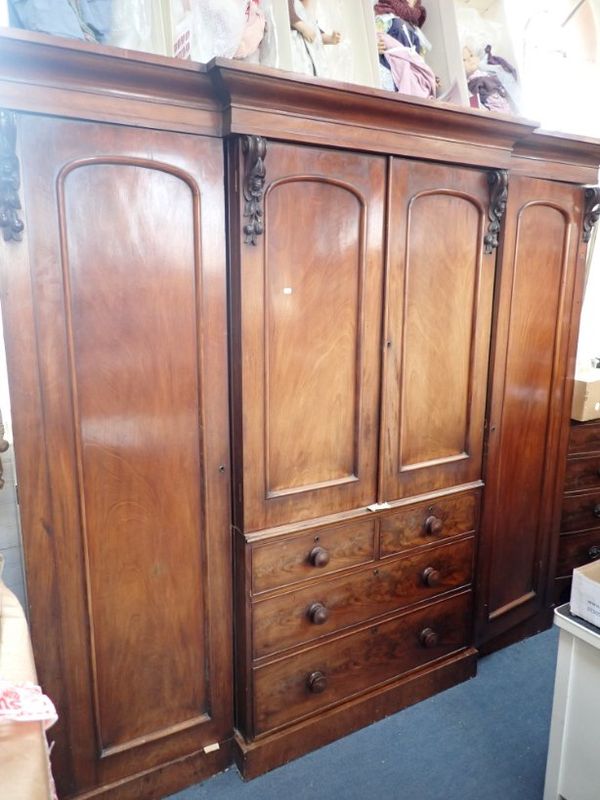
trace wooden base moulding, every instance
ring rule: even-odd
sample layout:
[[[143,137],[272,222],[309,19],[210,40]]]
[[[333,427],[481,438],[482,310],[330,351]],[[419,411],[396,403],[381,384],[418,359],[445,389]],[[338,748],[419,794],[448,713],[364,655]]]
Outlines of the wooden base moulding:
[[[237,731],[233,745],[233,755],[237,766],[244,780],[250,780],[347,735],[475,676],[477,669],[477,649],[469,648],[442,661],[435,662],[427,668],[411,674],[352,700],[328,711],[248,744]]]

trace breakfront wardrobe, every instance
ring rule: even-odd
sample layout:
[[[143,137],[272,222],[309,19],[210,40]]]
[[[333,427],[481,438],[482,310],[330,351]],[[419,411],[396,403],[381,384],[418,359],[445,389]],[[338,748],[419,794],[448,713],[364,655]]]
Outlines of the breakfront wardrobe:
[[[61,797],[154,798],[201,779],[235,760],[248,778],[475,674],[477,655],[550,624],[567,445],[570,389],[587,238],[600,213],[597,183],[600,143],[539,132],[527,121],[396,97],[385,93],[221,61],[205,66],[6,31],[0,46],[2,294],[32,629],[40,680],[59,708],[53,760]]]

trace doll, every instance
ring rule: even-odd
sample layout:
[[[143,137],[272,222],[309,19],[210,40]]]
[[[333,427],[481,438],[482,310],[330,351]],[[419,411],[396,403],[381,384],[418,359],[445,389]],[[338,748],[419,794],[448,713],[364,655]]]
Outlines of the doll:
[[[422,97],[436,97],[436,77],[423,59],[423,53],[431,47],[420,27],[424,23],[427,13],[420,0],[389,0],[385,2],[376,2],[374,7],[380,62],[380,75],[382,88]]]
[[[479,105],[491,111],[503,113],[512,113],[512,108],[507,90],[494,71],[482,69],[479,56],[466,45],[463,49],[463,62],[470,94]]]
[[[295,71],[317,76],[326,76],[323,45],[337,45],[341,40],[341,34],[337,31],[327,34],[320,30],[317,20],[316,9],[316,0],[288,0],[288,4],[292,34],[293,57]]]
[[[235,58],[253,62],[259,62],[259,48],[265,34],[266,24],[266,17],[260,5],[260,0],[248,0],[245,11],[246,19],[241,41],[234,55]]]

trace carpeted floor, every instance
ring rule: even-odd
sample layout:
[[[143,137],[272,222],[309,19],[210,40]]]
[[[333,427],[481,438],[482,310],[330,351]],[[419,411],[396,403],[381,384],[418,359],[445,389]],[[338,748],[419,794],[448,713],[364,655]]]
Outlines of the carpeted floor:
[[[366,800],[373,798],[392,800],[538,800],[542,799],[557,647],[557,630],[551,630],[480,660],[477,677],[308,755],[251,782],[244,783],[234,768],[203,783],[172,796],[171,800]]]

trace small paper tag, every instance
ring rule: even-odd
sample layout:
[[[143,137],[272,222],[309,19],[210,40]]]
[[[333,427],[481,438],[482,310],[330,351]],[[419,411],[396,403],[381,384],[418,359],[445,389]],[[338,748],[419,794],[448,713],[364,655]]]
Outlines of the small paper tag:
[[[203,749],[205,753],[205,754],[209,754],[213,752],[217,751],[220,749],[220,745],[217,741],[204,747]]]
[[[369,511],[374,512],[391,508],[390,504],[388,502],[385,502],[381,503],[375,503],[367,507],[368,512]]]

